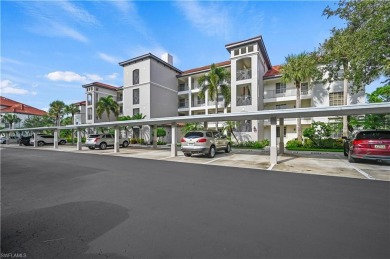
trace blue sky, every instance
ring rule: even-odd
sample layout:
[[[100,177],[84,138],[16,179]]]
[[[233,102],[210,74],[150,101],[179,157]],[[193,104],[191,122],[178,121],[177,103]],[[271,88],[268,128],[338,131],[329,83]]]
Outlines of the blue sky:
[[[335,18],[327,19],[321,14],[326,5],[335,6],[335,2],[313,1],[234,1],[207,2],[203,1],[62,1],[1,1],[1,95],[37,108],[46,109],[53,100],[62,100],[67,104],[85,100],[85,93],[82,84],[97,81],[118,86],[123,85],[123,70],[117,63],[150,52],[158,56],[166,52],[172,54],[176,68],[184,70],[228,60],[229,56],[224,46],[229,43],[246,39],[259,35],[263,37],[272,65],[283,64],[286,55],[315,50],[325,38],[329,37],[331,27],[343,27],[343,22]],[[370,92],[381,84],[375,83],[366,90]]]

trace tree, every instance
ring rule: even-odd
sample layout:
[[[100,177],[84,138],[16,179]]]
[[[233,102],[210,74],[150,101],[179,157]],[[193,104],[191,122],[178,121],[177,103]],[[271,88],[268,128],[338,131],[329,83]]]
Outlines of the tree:
[[[390,102],[390,84],[385,86],[379,87],[374,91],[370,94],[367,94],[367,98],[369,103],[377,103],[386,102]]]
[[[71,116],[71,124],[74,124],[74,117],[76,113],[80,112],[79,108],[74,104],[70,104],[65,107],[64,112],[66,114],[70,114]],[[71,132],[71,140],[72,146],[74,143],[74,130],[72,127]]]
[[[103,113],[106,113],[108,118],[108,121],[110,121],[110,116],[111,112],[116,116],[114,117],[118,118],[119,112],[119,105],[113,100],[113,96],[111,95],[110,95],[106,97],[100,97],[99,101],[97,102],[96,113],[101,120]]]
[[[227,131],[228,132],[232,134],[235,139],[238,144],[239,142],[237,138],[234,133],[234,130],[237,126],[237,122],[235,121],[226,121],[225,123],[224,121],[224,126]]]
[[[21,120],[18,116],[14,114],[7,113],[2,116],[2,120],[4,123],[8,123],[9,125],[9,129],[10,129],[14,128],[12,126],[17,123],[21,121]]]
[[[282,80],[284,83],[293,82],[296,88],[296,108],[301,108],[301,100],[300,96],[301,88],[301,83],[312,78],[317,78],[319,75],[319,71],[317,68],[317,64],[316,57],[314,53],[309,53],[303,52],[296,55],[288,55],[285,60],[285,64],[282,65],[281,70],[282,76]],[[299,141],[302,141],[302,135],[301,118],[297,118],[297,137]]]
[[[203,124],[204,123],[199,122],[196,122],[192,123],[185,123],[185,124],[181,131],[183,132],[181,133],[186,133],[192,131],[198,130],[202,130],[204,129]]]
[[[43,115],[45,116],[33,116],[29,118],[27,118],[24,122],[24,127],[27,128],[33,128],[40,127],[53,126],[55,123],[54,119],[51,117],[47,115]]]
[[[323,122],[319,122],[313,121],[310,128],[306,128],[304,131],[303,135],[311,140],[317,147],[321,147],[321,143],[324,138],[328,138],[331,134],[332,130],[330,125]]]
[[[224,105],[225,109],[231,102],[231,97],[230,86],[228,83],[230,80],[230,72],[226,70],[226,69],[222,67],[217,67],[213,63],[210,68],[210,72],[206,73],[207,74],[201,76],[198,80],[198,84],[200,85],[201,89],[198,96],[202,99],[205,99],[205,94],[208,89],[208,96],[211,101],[215,100],[216,114],[218,113],[218,98],[219,94],[222,94],[224,101]],[[216,125],[218,131],[218,122],[217,120]]]
[[[52,102],[48,105],[50,106],[49,111],[49,115],[55,118],[55,124],[56,126],[60,126],[60,124],[61,120],[65,113],[64,111],[66,106],[64,102],[62,101],[57,100]]]

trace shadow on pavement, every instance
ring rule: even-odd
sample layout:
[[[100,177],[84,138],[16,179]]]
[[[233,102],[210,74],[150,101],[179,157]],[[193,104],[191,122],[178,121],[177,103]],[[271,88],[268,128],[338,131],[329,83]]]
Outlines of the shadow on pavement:
[[[88,243],[94,240],[130,217],[126,208],[114,204],[95,201],[84,201],[82,202],[75,202],[9,215],[2,218],[1,223],[2,227],[1,234],[1,253],[9,253],[16,254],[25,253],[27,258],[105,258],[109,257],[120,258],[127,258],[122,256],[114,254],[108,254],[103,252],[99,254],[85,254],[89,248]]]

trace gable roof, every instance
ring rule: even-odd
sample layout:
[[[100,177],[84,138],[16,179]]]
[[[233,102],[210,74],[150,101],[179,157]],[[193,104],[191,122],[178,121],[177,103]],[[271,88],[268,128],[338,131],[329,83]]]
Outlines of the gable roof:
[[[13,113],[26,114],[31,115],[42,116],[47,114],[48,113],[44,111],[25,104],[15,101],[5,97],[1,96],[1,100],[0,104],[1,106],[5,106],[4,108],[0,109],[0,113]]]
[[[118,87],[102,83],[98,82],[92,82],[94,83],[91,83],[87,84],[81,86],[84,88],[85,88],[93,86],[101,87],[107,89],[115,91],[119,90],[123,87]]]
[[[209,66],[204,66],[196,68],[191,69],[189,70],[183,71],[181,75],[178,75],[178,77],[183,76],[200,72],[204,72],[210,70],[211,65],[207,65]],[[230,66],[231,62],[229,61],[231,60],[217,63],[214,64],[218,67],[222,67],[220,66],[226,67]]]
[[[275,65],[277,66],[274,66],[265,73],[263,77],[264,79],[268,79],[278,77],[282,76],[281,75],[281,67],[283,66],[279,65]]]
[[[182,71],[170,64],[161,59],[154,55],[150,53],[136,57],[119,63],[119,65],[123,67],[139,61],[141,61],[145,59],[153,59],[159,63],[163,64],[163,65],[168,67],[178,73],[182,73]]]

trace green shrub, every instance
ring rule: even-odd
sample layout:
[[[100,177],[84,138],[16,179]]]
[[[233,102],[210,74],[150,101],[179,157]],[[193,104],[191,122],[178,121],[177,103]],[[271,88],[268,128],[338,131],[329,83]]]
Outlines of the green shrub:
[[[138,138],[137,141],[138,144],[144,145],[145,144],[145,140],[141,138]]]
[[[130,144],[137,144],[137,139],[135,138],[131,138],[130,140]]]
[[[264,147],[269,145],[269,140],[265,139],[266,140],[258,141],[247,141],[234,144],[234,147],[243,148],[247,148],[260,149],[264,148]]]
[[[164,141],[162,141],[158,140],[157,143],[157,145],[165,145],[168,144]]]
[[[286,147],[287,149],[294,148],[303,147],[303,146],[302,142],[296,139],[292,140],[291,140],[286,143]]]

